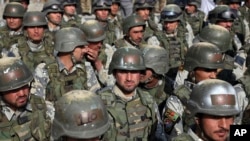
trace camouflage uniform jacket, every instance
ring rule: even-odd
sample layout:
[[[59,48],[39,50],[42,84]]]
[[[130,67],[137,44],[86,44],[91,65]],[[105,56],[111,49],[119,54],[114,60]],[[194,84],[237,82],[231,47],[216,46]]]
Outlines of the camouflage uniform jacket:
[[[105,138],[111,141],[116,140],[123,141],[129,141],[140,140],[145,141],[151,139],[152,135],[151,133],[155,130],[155,126],[157,122],[156,115],[157,110],[156,104],[153,99],[148,93],[144,92],[137,88],[133,96],[129,98],[124,95],[119,88],[115,85],[112,89],[105,89],[98,92],[98,93],[106,106],[108,111],[111,118],[111,127],[107,133],[105,134]]]
[[[33,95],[30,95],[30,98],[25,108],[20,110],[14,111],[9,107],[0,98],[0,110],[1,108],[0,115],[0,140],[3,141],[7,141],[11,140],[18,141],[23,141],[27,140],[32,141],[49,141],[50,139],[51,121],[50,117],[46,114],[48,109],[46,107],[45,101],[41,98],[37,96]]]
[[[42,63],[37,66],[35,70],[34,77],[35,81],[32,85],[32,90],[36,91],[36,93],[35,94],[40,96],[44,98],[49,101],[53,102],[55,101],[64,94],[69,91],[75,89],[79,89],[88,90],[89,88],[87,85],[87,74],[86,69],[83,63],[77,64],[75,64],[70,72],[65,69],[65,67],[57,57],[56,60],[50,64]]]
[[[194,132],[191,128],[189,128],[187,133],[183,133],[179,135],[178,136],[171,139],[171,141],[203,141],[203,139],[199,138]]]
[[[126,36],[123,38],[119,39],[114,42],[115,48],[128,47],[135,47],[139,49],[139,45],[133,44],[130,40],[129,42],[126,38]],[[143,40],[141,43],[145,43]]]
[[[184,19],[191,25],[193,32],[196,37],[197,33],[198,35],[199,33],[203,27],[203,26],[205,19],[205,13],[199,10],[193,14],[186,14],[188,13],[184,12]]]

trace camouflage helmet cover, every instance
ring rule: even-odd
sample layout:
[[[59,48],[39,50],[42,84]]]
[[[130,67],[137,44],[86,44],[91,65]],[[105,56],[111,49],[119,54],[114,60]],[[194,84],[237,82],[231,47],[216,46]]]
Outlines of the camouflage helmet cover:
[[[156,2],[156,0],[135,0],[134,3],[134,9],[135,11],[139,9],[142,9],[147,8],[151,10],[153,9]]]
[[[105,39],[106,35],[105,31],[102,25],[96,20],[89,20],[85,22],[84,22],[81,29],[82,29],[85,34],[86,34],[86,38],[88,42],[97,42],[101,41]]]
[[[44,14],[46,15],[51,12],[56,12],[63,13],[63,10],[62,10],[60,2],[59,2],[56,0],[48,0],[48,2],[47,0],[43,6],[42,12],[46,13]]]
[[[0,61],[0,92],[8,91],[10,90],[14,90],[18,88],[22,87],[30,83],[33,79],[33,75],[32,73],[24,63],[20,59],[13,57],[8,57],[4,58],[1,58]]]
[[[64,0],[62,4],[63,6],[72,5],[76,5],[77,4],[76,0]]]
[[[55,50],[59,52],[71,52],[78,46],[88,45],[85,34],[84,35],[83,31],[78,28],[74,27],[65,27],[67,28],[63,28],[57,31],[55,35]]]
[[[22,6],[23,5],[17,2],[12,2],[7,4],[6,5],[3,12],[3,19],[5,19],[7,17],[24,18],[23,17],[26,11],[24,7]]]
[[[152,69],[155,73],[160,75],[164,75],[168,72],[169,68],[168,53],[165,49],[159,46],[145,44],[141,44],[140,47],[142,51],[145,64],[145,67],[148,68]]]
[[[197,114],[200,113],[211,115],[220,116],[233,116],[239,114],[240,111],[236,92],[233,86],[227,82],[222,80],[216,79],[207,79],[200,82],[196,85],[194,87],[191,93],[190,98],[187,105],[188,110],[192,113],[190,114],[194,116]]]
[[[206,42],[200,42],[192,45],[188,50],[185,57],[184,64],[184,69],[188,71],[192,71],[196,68],[198,67],[202,68],[215,69],[224,68],[223,54],[222,53],[218,47],[213,44]]]
[[[124,19],[123,24],[123,33],[126,35],[128,35],[129,31],[132,27],[143,26],[145,28],[146,25],[144,20],[138,15],[133,15],[135,14],[131,15]]]
[[[201,0],[188,0],[187,4],[189,5],[193,5],[197,7],[195,8],[200,8],[201,4]]]
[[[108,114],[102,101],[96,94],[89,91],[83,90],[73,90],[68,92],[55,102],[55,116],[54,121],[52,127],[52,134],[53,138],[58,139],[61,137],[65,136],[80,139],[88,139],[100,136],[104,134],[108,130],[110,126]]]
[[[37,11],[29,11],[25,13],[24,16],[23,21],[23,25],[24,27],[29,26],[47,26],[47,21],[45,17],[44,13]]]
[[[180,7],[178,5],[174,4],[167,4],[163,9],[160,15],[161,19],[161,21],[169,21],[169,22],[173,21],[177,21],[182,19],[182,11]]]
[[[122,47],[118,49],[114,52],[111,62],[109,66],[109,72],[107,73],[111,74],[114,70],[145,70],[145,66],[142,53],[140,50],[134,47]]]

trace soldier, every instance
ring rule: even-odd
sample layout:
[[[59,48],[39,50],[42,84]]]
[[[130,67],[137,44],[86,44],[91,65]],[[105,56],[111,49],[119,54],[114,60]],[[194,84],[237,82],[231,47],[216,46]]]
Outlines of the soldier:
[[[247,21],[248,25],[248,28],[250,28],[249,24],[250,22],[250,13],[249,9],[250,5],[250,0],[241,0],[244,1],[244,5],[239,7],[239,10],[242,15],[242,17],[245,17],[243,18]]]
[[[208,17],[209,23],[219,25],[228,29],[230,32],[233,40],[232,41],[232,46],[235,53],[240,50],[244,42],[244,39],[243,39],[241,34],[237,33],[234,31],[232,29],[233,24],[235,19],[237,18],[235,13],[228,7],[230,6],[224,5],[219,5],[216,7],[211,11],[209,13]]]
[[[114,24],[115,28],[116,26],[118,31],[116,32],[121,34],[119,35],[117,35],[117,39],[122,38],[122,23],[123,19],[120,14],[120,0],[112,0],[112,4],[110,8],[109,21]]]
[[[63,9],[63,15],[61,23],[62,28],[63,27],[71,27],[71,26],[75,27],[79,27],[81,23],[82,24],[85,20],[79,15],[78,15],[76,10],[77,6],[77,2],[74,0],[66,0],[62,3]]]
[[[95,16],[97,21],[99,21],[106,31],[110,32],[109,34],[110,38],[109,36],[110,42],[109,40],[108,44],[112,45],[116,39],[120,38],[120,34],[121,35],[119,27],[117,27],[111,22],[110,22],[108,18],[110,13],[110,7],[112,3],[112,1],[110,0],[97,0],[93,3],[92,8],[93,6],[93,13]]]
[[[56,60],[49,63],[42,63],[38,65],[35,71],[35,78],[36,82],[33,87],[40,90],[38,95],[44,97],[46,100],[54,102],[60,97],[67,92],[73,89],[78,89],[83,90],[89,89],[90,86],[87,85],[87,76],[85,67],[82,62],[84,57],[87,50],[86,46],[88,45],[86,38],[83,32],[79,28],[71,27],[66,27],[68,28],[63,28],[57,31],[55,35],[55,42]]]
[[[140,50],[133,47],[124,47],[116,50],[112,58],[109,69],[109,74],[113,74],[116,80],[116,84],[112,87],[104,89],[98,92],[98,93],[106,105],[110,115],[112,118],[112,122],[111,127],[105,136],[109,141],[116,140],[150,140],[153,134],[154,130],[154,124],[157,123],[156,116],[157,109],[155,102],[149,93],[143,91],[138,88],[140,78],[140,74],[145,70],[145,67],[142,54]]]
[[[230,125],[234,124],[234,119],[236,115],[240,112],[238,103],[237,99],[237,95],[232,85],[224,81],[215,79],[211,79],[209,80],[205,80],[200,82],[194,87],[187,105],[187,108],[193,118],[192,118],[195,122],[195,128],[189,128],[187,132],[180,135],[171,140],[176,141],[183,141],[204,140],[214,140],[227,141],[229,136]]]
[[[62,18],[63,10],[62,10],[59,2],[55,0],[48,0],[48,1],[44,3],[42,11],[46,16],[48,23],[48,29],[50,32],[54,32],[60,29],[61,28],[61,24]]]
[[[60,139],[64,141],[71,141],[75,140],[82,141],[101,141],[103,134],[109,129],[110,125],[108,113],[101,99],[94,93],[84,90],[73,90],[68,92],[61,97],[55,104],[55,118],[52,125],[52,135],[55,140]]]
[[[183,15],[185,20],[191,25],[193,32],[195,36],[200,32],[203,27],[205,23],[205,13],[200,10],[199,9],[201,5],[201,1],[199,0],[189,0],[186,6],[185,5],[185,10]]]
[[[33,78],[32,72],[28,69],[26,65],[19,59],[12,57],[8,57],[0,59],[0,92],[1,93],[0,97],[0,109],[1,107],[0,116],[0,140],[14,140],[18,141],[31,140],[38,140],[49,141],[50,137],[51,120],[46,113],[48,112],[46,106],[45,101],[41,98],[37,96],[30,94],[30,83],[32,82]]]
[[[23,20],[23,25],[25,36],[19,38],[16,44],[11,45],[11,47],[8,51],[4,52],[7,54],[4,56],[11,56],[20,57],[30,70],[34,71],[34,70],[38,64],[49,61],[50,59],[54,59],[53,53],[54,43],[52,35],[49,33],[44,32],[47,28],[47,22],[45,16],[42,12],[36,11],[29,11],[25,13]]]
[[[164,126],[165,131],[171,138],[182,133],[184,130],[183,124],[189,123],[189,121],[185,121],[185,117],[184,112],[186,104],[191,92],[194,85],[199,82],[206,79],[215,79],[217,74],[218,69],[224,67],[223,57],[221,52],[218,47],[210,43],[204,42],[196,43],[188,49],[184,63],[184,68],[188,73],[188,77],[185,81],[183,85],[173,87],[174,91],[172,91],[170,96],[167,100],[164,108],[162,111],[162,119]]]
[[[146,25],[145,29],[144,38],[145,40],[153,35],[153,33],[157,31],[158,30],[158,26],[157,25],[154,21],[152,17],[154,16],[153,10],[154,10],[155,1],[150,2],[152,1],[147,2],[149,1],[144,1],[136,0],[134,4],[134,13],[138,15],[144,20]]]
[[[158,46],[143,44],[141,48],[143,55],[144,60],[146,68],[146,69],[145,73],[141,75],[140,82],[140,88],[150,93],[153,98],[154,98],[158,105],[160,104],[167,99],[168,95],[164,92],[165,82],[165,75],[167,72],[169,68],[168,63],[168,52],[163,48]]]
[[[19,37],[23,36],[23,30],[22,26],[23,18],[25,11],[24,7],[19,3],[13,2],[6,4],[5,9],[4,7],[3,17],[6,21],[6,26],[0,28],[0,40],[1,38],[0,45],[0,52],[2,52],[2,48],[4,47],[7,48],[11,47],[8,45],[11,45],[17,42],[18,38],[21,38]]]
[[[87,40],[89,44],[88,47],[88,51],[85,57],[86,59],[85,66],[86,64],[86,69],[90,69],[93,72],[91,76],[89,76],[93,81],[97,82],[99,81],[101,85],[100,84],[101,87],[106,86],[112,85],[114,84],[114,80],[112,76],[113,75],[108,75],[108,68],[113,54],[115,50],[116,50],[114,46],[111,46],[106,43],[106,40],[109,40],[107,34],[109,34],[109,32],[105,32],[104,29],[100,23],[96,20],[89,20],[84,23],[82,27],[83,32],[86,34]]]
[[[124,37],[115,41],[115,47],[118,48],[126,46],[134,47],[139,48],[139,44],[141,43],[145,43],[144,38],[144,33],[146,26],[145,22],[144,21],[140,16],[136,15],[131,15],[124,19],[123,24],[123,31]]]
[[[162,47],[166,49],[169,53],[169,65],[170,69],[167,74],[167,78],[169,81],[169,83],[173,83],[175,81],[178,70],[179,69],[181,69],[188,46],[188,41],[186,37],[187,31],[185,24],[182,19],[182,11],[178,5],[173,4],[169,4],[167,5],[166,5],[161,13],[161,22],[164,28],[163,30],[164,32],[158,31],[160,32],[155,32],[153,36],[148,39],[148,44],[157,45]]]

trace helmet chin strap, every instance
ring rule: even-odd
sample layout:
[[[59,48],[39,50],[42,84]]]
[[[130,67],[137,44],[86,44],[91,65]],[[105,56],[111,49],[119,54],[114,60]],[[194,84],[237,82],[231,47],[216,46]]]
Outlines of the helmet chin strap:
[[[77,62],[74,56],[73,51],[71,54],[71,59],[74,65],[77,63]]]

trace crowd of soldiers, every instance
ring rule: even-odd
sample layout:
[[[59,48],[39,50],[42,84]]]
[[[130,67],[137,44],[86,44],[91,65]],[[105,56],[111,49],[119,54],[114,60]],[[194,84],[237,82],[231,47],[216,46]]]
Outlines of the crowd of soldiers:
[[[250,60],[250,0],[215,0],[216,7],[206,14],[200,9],[201,0],[135,0],[131,1],[113,0],[46,0],[41,11],[28,11],[29,0],[11,0],[4,8],[0,31],[0,140],[31,141],[95,141],[99,140],[108,141],[181,141],[225,141],[229,140],[230,125],[250,124],[250,106],[249,102],[250,90],[250,72],[248,68]]]

